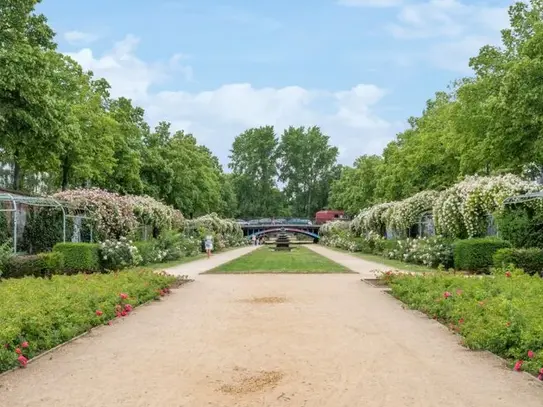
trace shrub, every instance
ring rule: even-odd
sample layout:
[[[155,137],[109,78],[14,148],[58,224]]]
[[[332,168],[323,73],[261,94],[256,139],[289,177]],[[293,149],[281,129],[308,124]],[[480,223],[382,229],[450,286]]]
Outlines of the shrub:
[[[38,254],[38,258],[39,257],[43,263],[43,275],[48,277],[55,274],[62,274],[64,271],[64,255],[60,252],[49,252],[47,253],[42,253]]]
[[[7,262],[4,267],[3,278],[21,278],[27,276],[43,277],[46,266],[43,258],[37,255],[24,255],[19,256],[12,256]]]
[[[91,272],[101,271],[99,252],[100,247],[98,244],[86,243],[58,243],[53,247],[53,252],[57,252],[63,254],[64,266],[64,270],[66,273]]]
[[[454,265],[456,269],[477,272],[488,272],[490,267],[493,265],[493,256],[497,250],[512,247],[509,242],[496,238],[486,237],[488,238],[481,238],[462,240],[456,241],[454,245]]]
[[[55,244],[63,241],[63,212],[58,208],[52,208],[42,207],[40,208],[35,208],[29,211],[22,238],[22,242],[19,248],[31,254],[50,251]],[[68,217],[66,227],[69,232],[73,227],[73,222]]]
[[[542,276],[543,274],[543,249],[537,248],[520,249],[510,248],[503,249],[496,251],[493,257],[493,263],[496,268],[508,267],[510,265],[523,269],[525,273],[532,275],[536,274]]]
[[[123,237],[118,240],[106,240],[100,244],[100,252],[103,268],[107,270],[120,270],[129,267],[138,265],[142,262],[142,258],[136,246],[133,245],[131,241]]]
[[[524,360],[523,369],[536,374],[543,366],[543,313],[540,312],[543,287],[543,279],[526,275],[520,270],[509,270],[509,274],[504,269],[496,271],[495,278],[468,278],[464,276],[442,273],[412,275],[406,274],[390,274],[384,276],[389,282],[393,295],[412,308],[423,312],[431,317],[444,323],[464,337],[463,343],[470,349],[490,351],[513,362],[517,360]]]
[[[13,255],[13,250],[10,243],[6,242],[7,243],[0,244],[0,277],[2,277],[6,265],[9,260]]]
[[[52,276],[51,280],[29,277],[22,279],[5,280],[0,285],[0,340],[0,373],[18,365],[15,348],[21,348],[25,357],[31,358],[99,325],[105,324],[116,316],[120,306],[125,313],[133,307],[159,297],[174,282],[176,278],[149,271],[124,271],[120,273],[65,276]],[[22,342],[27,342],[28,347],[21,347]]]
[[[507,206],[504,212],[496,217],[498,229],[502,238],[510,242],[515,247],[523,248],[538,247],[543,248],[543,214],[538,210],[527,207],[523,207],[511,208]]]

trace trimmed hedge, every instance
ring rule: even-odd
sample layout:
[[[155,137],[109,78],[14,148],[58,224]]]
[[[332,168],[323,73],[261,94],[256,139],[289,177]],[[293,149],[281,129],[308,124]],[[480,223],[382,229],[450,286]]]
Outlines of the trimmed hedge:
[[[53,253],[49,252],[36,255],[12,256],[4,266],[3,278],[21,278],[26,276],[43,277],[50,277],[51,275],[63,273],[64,258],[61,253]]]
[[[83,272],[95,272],[101,270],[100,255],[100,247],[98,244],[86,243],[58,243],[53,247],[53,252],[62,254],[64,258],[64,272],[68,274]]]
[[[461,270],[482,273],[487,273],[493,264],[493,256],[499,249],[510,248],[511,244],[507,241],[491,237],[486,237],[456,241],[454,245],[454,268]]]
[[[507,248],[496,251],[493,257],[493,265],[498,268],[512,266],[523,269],[525,273],[532,275],[536,274],[542,276],[543,276],[543,249],[537,248],[520,249],[512,248]]]

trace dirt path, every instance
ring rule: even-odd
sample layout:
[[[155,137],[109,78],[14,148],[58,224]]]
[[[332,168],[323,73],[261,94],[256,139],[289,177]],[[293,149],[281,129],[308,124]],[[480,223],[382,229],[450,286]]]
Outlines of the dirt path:
[[[154,407],[265,407],[269,406],[312,407],[451,407],[509,407],[513,405],[540,407],[543,403],[543,387],[522,375],[503,369],[494,358],[466,351],[457,344],[457,339],[438,324],[405,310],[389,296],[360,282],[360,275],[203,275],[165,300],[136,310],[132,316],[111,327],[104,327],[21,370],[0,378],[0,407],[81,407],[137,406]]]

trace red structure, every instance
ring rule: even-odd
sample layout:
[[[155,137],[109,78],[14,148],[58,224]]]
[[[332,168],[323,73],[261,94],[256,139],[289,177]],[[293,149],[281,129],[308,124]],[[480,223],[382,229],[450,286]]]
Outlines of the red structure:
[[[338,210],[324,210],[316,213],[315,218],[316,224],[323,224],[329,221],[346,219],[345,218],[345,216],[344,211]]]

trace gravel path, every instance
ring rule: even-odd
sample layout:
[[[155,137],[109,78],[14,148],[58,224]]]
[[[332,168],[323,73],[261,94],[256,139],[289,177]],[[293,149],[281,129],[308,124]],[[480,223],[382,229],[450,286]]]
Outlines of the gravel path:
[[[458,340],[439,324],[404,309],[391,297],[361,282],[359,275],[203,275],[162,301],[135,310],[132,316],[109,327],[103,327],[21,370],[0,377],[0,407],[106,407],[113,406],[178,407],[266,407],[270,406],[313,407],[450,407],[509,407],[513,405],[539,407],[543,406],[543,386],[521,374],[504,369],[495,358],[465,350],[457,344]],[[339,261],[349,261],[351,268],[363,271],[378,266],[356,261],[348,255],[340,253]],[[334,259],[337,253],[318,246],[318,251]],[[225,258],[220,255],[207,262],[212,267]],[[231,256],[241,251],[224,253]]]

